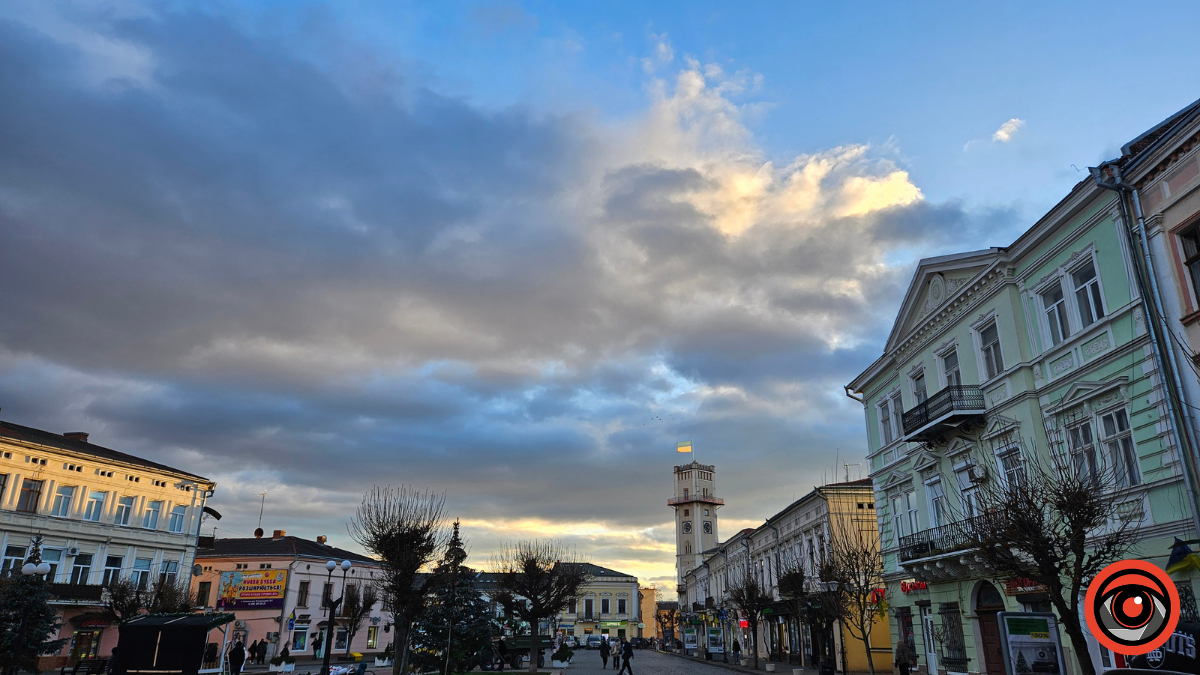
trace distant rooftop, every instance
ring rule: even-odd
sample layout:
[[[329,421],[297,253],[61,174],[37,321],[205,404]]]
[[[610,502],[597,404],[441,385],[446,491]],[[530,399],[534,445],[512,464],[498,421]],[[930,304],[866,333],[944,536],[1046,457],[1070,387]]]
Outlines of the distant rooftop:
[[[284,536],[277,538],[230,538],[216,539],[211,548],[199,548],[196,555],[197,559],[214,559],[236,557],[302,557],[322,560],[349,560],[353,563],[379,564],[377,561],[361,554],[293,536]]]

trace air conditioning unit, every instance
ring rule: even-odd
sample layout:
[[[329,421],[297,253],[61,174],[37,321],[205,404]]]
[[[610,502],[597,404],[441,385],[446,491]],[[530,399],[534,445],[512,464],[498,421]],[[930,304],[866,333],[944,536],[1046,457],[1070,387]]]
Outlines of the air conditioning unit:
[[[245,620],[235,620],[234,625],[235,629],[246,629],[246,624]]]
[[[68,547],[65,552],[67,556],[78,556],[80,552],[79,547]]]
[[[987,479],[988,475],[987,467],[982,465],[974,465],[969,468],[968,475],[973,482],[981,482]]]

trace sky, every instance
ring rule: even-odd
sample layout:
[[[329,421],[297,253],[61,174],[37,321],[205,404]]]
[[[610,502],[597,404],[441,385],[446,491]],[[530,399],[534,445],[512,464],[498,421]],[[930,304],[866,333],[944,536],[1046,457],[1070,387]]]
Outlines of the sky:
[[[715,464],[722,538],[759,523],[822,482],[865,475],[863,411],[841,388],[877,357],[919,258],[1008,244],[1125,142],[1200,96],[1193,29],[1200,15],[1195,3],[1021,3],[411,2],[30,2],[0,3],[0,415],[8,421],[54,431],[88,431],[92,441],[213,478],[217,536],[251,536],[266,491],[262,526],[353,548],[345,522],[372,484],[445,491],[449,514],[460,519],[477,567],[506,540],[559,538],[595,562],[670,588],[674,575],[673,515],[668,508],[677,441],[693,438],[698,461]]]

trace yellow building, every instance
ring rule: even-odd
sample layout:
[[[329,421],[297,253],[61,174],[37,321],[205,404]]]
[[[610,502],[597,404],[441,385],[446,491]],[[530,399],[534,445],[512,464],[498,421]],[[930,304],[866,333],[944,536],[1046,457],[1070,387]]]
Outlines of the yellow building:
[[[102,586],[116,579],[131,579],[144,589],[159,580],[172,583],[187,581],[194,563],[199,528],[206,503],[216,485],[206,478],[89,442],[86,432],[58,434],[0,421],[0,550],[4,554],[0,574],[19,569],[31,554],[34,541],[40,539],[40,558],[52,566],[47,578],[61,625],[59,636],[68,642],[59,652],[39,658],[42,670],[57,669],[83,659],[108,656],[117,639],[117,627],[103,615]]]
[[[645,628],[641,629],[637,633],[638,636],[648,639],[654,637],[661,637],[658,631],[657,622],[653,619],[656,615],[657,589],[653,587],[644,587],[639,589],[641,613],[640,614],[641,619],[640,623],[644,624]]]
[[[559,614],[557,618],[558,630],[565,635],[573,635],[582,641],[592,634],[631,638],[637,636],[642,615],[639,594],[638,580],[635,576],[587,563],[590,582],[582,588],[577,599],[571,602],[566,611]]]

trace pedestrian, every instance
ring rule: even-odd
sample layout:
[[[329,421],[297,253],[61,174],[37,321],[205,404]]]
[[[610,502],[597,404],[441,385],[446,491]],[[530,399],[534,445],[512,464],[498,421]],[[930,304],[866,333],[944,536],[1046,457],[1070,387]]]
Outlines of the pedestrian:
[[[897,645],[895,652],[895,660],[899,671],[899,675],[909,675],[910,671],[911,663],[914,660],[912,651],[904,640]]]
[[[735,638],[734,638],[732,646],[735,662],[740,661],[740,655],[741,647],[739,641]]]
[[[502,635],[499,641],[497,647],[500,657],[499,670],[503,670],[504,666],[507,661],[508,655],[508,648]]]
[[[599,648],[600,656],[602,660],[602,669],[606,669],[607,667],[610,654],[610,647],[605,635],[601,639],[601,643]],[[614,658],[614,666],[616,662]]]
[[[240,675],[243,664],[246,658],[246,651],[241,640],[235,642],[228,656],[230,671],[230,675]]]
[[[323,642],[323,632],[318,632],[316,636],[313,641],[314,657],[319,658],[323,656],[322,650]]]
[[[256,664],[257,659],[259,644],[258,640],[254,640],[247,648],[247,659],[252,666],[255,662]]]
[[[267,655],[268,647],[268,643],[265,639],[259,643],[257,654],[257,665],[263,665]]]
[[[634,652],[632,643],[626,640],[622,639],[621,653],[622,665],[618,675],[622,675],[627,672],[631,675],[633,675],[631,661],[634,657]]]

